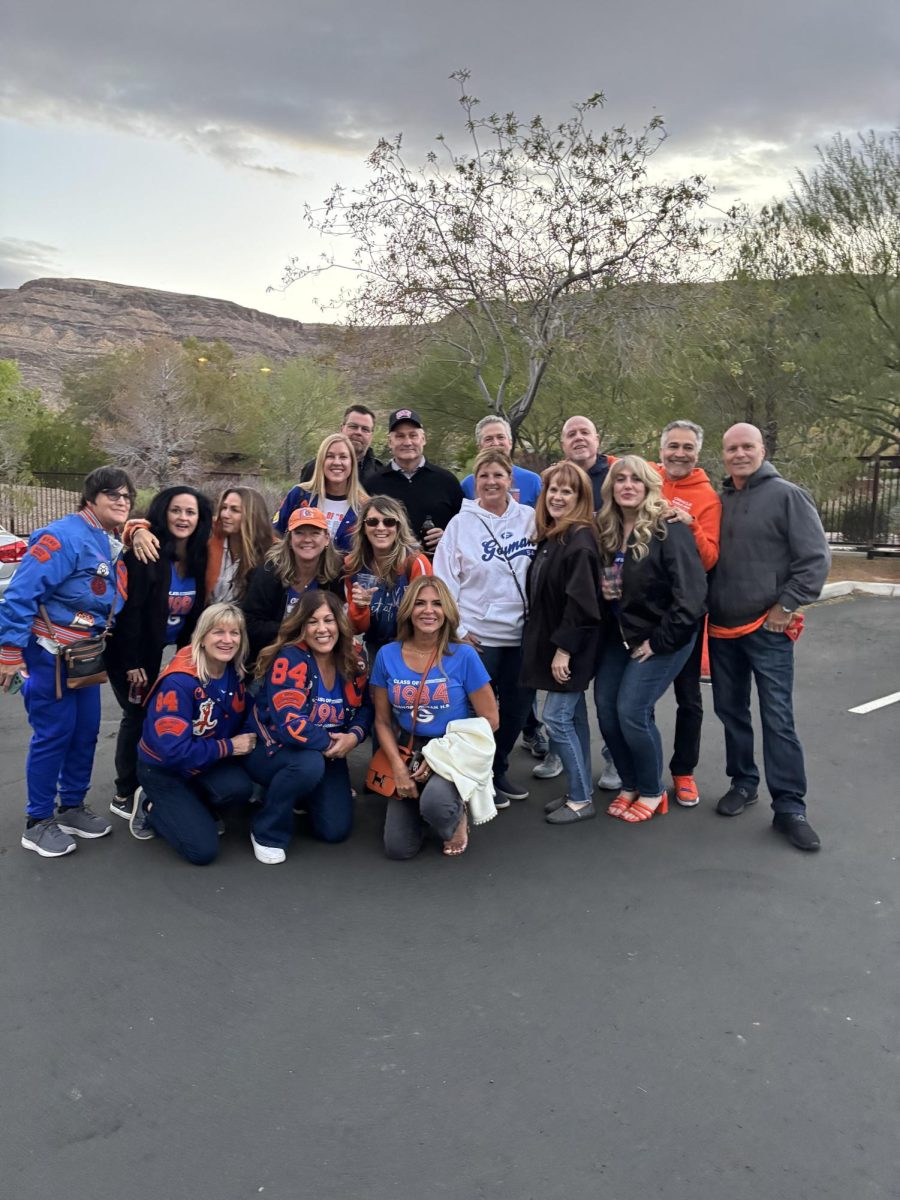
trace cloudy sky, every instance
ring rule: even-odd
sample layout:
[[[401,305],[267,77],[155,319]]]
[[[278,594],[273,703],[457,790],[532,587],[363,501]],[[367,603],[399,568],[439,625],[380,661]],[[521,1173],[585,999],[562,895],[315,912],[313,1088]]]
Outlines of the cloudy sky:
[[[900,7],[895,0],[758,0],[753,4],[706,0],[415,0],[261,0],[231,7],[220,0],[156,0],[136,6],[117,0],[30,0],[6,11],[0,55],[0,288],[43,275],[79,276],[212,296],[302,319],[323,319],[312,303],[322,284],[297,284],[285,293],[271,293],[289,256],[315,252],[300,221],[304,203],[317,204],[336,181],[351,186],[365,181],[365,157],[379,136],[402,132],[411,152],[420,154],[437,132],[461,143],[453,69],[467,66],[485,111],[538,112],[554,124],[568,116],[570,103],[602,90],[608,103],[595,124],[639,127],[659,112],[670,134],[661,158],[667,174],[706,173],[724,206],[738,197],[759,203],[786,191],[794,170],[814,162],[814,147],[836,132],[894,128],[900,119]]]

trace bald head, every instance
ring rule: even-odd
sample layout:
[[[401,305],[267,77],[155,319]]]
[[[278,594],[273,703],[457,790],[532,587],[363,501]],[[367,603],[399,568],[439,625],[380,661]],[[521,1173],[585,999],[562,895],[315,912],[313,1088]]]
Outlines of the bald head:
[[[600,438],[594,423],[584,416],[572,416],[564,423],[560,440],[565,459],[586,470],[593,466],[600,454]]]
[[[735,487],[739,490],[743,488],[748,480],[760,467],[764,461],[766,452],[762,432],[754,425],[742,422],[730,427],[723,436],[723,463]]]

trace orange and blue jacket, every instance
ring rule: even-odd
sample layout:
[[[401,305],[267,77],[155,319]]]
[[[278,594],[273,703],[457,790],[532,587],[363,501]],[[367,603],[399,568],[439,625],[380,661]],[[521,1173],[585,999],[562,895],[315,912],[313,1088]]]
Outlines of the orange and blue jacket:
[[[155,682],[146,702],[146,716],[137,754],[140,760],[184,777],[198,775],[234,751],[232,738],[247,731],[253,702],[232,664],[228,664],[221,679],[214,681],[214,688],[201,682],[191,655],[191,646],[180,649]]]
[[[374,715],[369,696],[367,675],[361,670],[352,680],[338,676],[343,703],[338,712],[331,703],[323,707],[318,698],[319,671],[314,656],[303,641],[282,648],[270,664],[254,707],[254,726],[270,755],[285,747],[323,751],[330,745],[330,732],[354,733],[359,744],[369,735]]]

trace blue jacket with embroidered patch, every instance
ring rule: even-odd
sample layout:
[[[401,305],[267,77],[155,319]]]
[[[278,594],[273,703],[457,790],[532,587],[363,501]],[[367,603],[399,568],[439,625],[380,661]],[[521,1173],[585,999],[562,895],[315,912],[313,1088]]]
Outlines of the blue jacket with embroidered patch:
[[[250,732],[249,724],[253,702],[232,665],[228,664],[221,680],[216,680],[216,690],[225,692],[222,699],[210,695],[198,676],[189,645],[177,652],[155,683],[146,701],[146,713],[142,736],[138,749],[138,759],[184,777],[197,775],[234,752],[233,738],[242,732]]]
[[[118,612],[124,603],[127,583],[120,552],[113,549],[109,536],[86,508],[55,521],[31,534],[28,549],[7,588],[0,610],[0,646],[6,649],[1,661],[11,661],[19,656],[33,635],[50,636],[64,645],[103,632],[111,618],[111,612]],[[38,613],[42,603],[54,628],[49,631]]]
[[[256,699],[254,718],[256,729],[265,742],[268,754],[273,754],[283,746],[321,750],[327,749],[330,743],[329,731],[316,723],[316,701],[318,693],[319,671],[315,658],[303,642],[283,647],[270,664],[261,690]],[[354,733],[359,744],[369,735],[374,715],[369,696],[367,675],[361,671],[354,679],[348,680],[338,675],[345,703],[344,721],[340,732]]]

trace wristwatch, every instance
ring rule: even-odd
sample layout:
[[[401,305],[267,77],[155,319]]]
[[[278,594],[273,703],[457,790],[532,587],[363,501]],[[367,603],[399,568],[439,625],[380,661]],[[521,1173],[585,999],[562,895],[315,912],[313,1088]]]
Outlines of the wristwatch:
[[[795,610],[791,608],[788,608],[781,604],[782,611],[787,615],[793,615]]]

